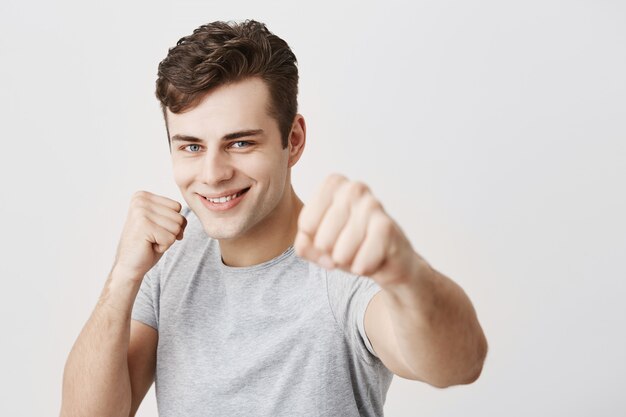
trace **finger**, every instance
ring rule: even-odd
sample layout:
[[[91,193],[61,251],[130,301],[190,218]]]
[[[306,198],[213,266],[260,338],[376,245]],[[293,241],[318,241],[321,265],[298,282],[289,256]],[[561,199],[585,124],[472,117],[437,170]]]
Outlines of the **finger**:
[[[172,233],[171,233],[166,229],[155,223],[151,219],[146,219],[152,223],[153,227],[151,227],[148,236],[149,241],[151,242],[153,247],[155,251],[159,253],[163,253],[175,242],[176,236]]]
[[[315,262],[321,257],[321,253],[314,247],[313,242],[310,236],[303,232],[299,232],[296,237],[294,244],[294,249],[297,255],[305,259]]]
[[[332,258],[335,263],[349,270],[358,251],[365,239],[370,217],[377,210],[381,208],[380,203],[373,196],[369,195],[358,200],[358,204],[352,210],[349,220],[337,238],[332,253]]]
[[[150,204],[147,208],[152,212],[157,215],[165,217],[173,221],[182,226],[186,223],[186,219],[183,215],[169,207],[159,204]]]
[[[164,229],[175,236],[179,235],[181,229],[181,225],[177,222],[166,216],[160,215],[152,211],[147,212],[147,217],[150,221]]]
[[[382,212],[376,211],[370,218],[365,238],[353,261],[351,271],[356,274],[366,276],[373,274],[381,267],[386,255],[390,232],[392,225],[391,220]]]
[[[314,238],[316,232],[325,212],[332,202],[334,190],[348,179],[338,174],[332,174],[326,179],[322,185],[314,195],[310,203],[303,207],[298,219],[298,229]]]
[[[182,209],[182,205],[179,202],[166,197],[162,196],[152,193],[144,191],[137,192],[142,194],[147,199],[155,203],[162,205],[171,209],[179,213]]]
[[[351,192],[351,183],[347,181],[338,187],[334,194],[332,202],[326,211],[323,216],[313,238],[314,246],[321,252],[329,255],[331,254],[337,238],[341,232],[351,215],[351,204],[355,199]]]
[[[184,231],[186,227],[188,222],[186,218],[184,216],[183,219],[183,224],[182,224],[180,232],[176,237],[177,240],[182,240],[184,236]]]

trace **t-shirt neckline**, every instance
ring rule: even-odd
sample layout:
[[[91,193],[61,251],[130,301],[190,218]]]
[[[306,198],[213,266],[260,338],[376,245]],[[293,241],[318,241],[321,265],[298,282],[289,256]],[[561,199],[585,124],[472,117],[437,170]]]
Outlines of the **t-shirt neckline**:
[[[259,264],[249,266],[239,267],[235,267],[224,264],[222,258],[220,249],[218,244],[216,241],[217,247],[215,252],[216,254],[216,262],[218,265],[220,270],[230,273],[240,274],[241,273],[247,273],[256,271],[268,268],[277,264],[291,257],[295,252],[293,245],[291,245],[281,254],[271,259],[266,261]]]

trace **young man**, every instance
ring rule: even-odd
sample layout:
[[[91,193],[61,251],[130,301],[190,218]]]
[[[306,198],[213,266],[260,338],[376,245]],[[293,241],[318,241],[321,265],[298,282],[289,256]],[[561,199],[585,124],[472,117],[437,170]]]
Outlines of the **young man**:
[[[297,112],[297,61],[287,44],[256,21],[247,21],[241,24],[217,22],[202,26],[180,41],[160,64],[157,91],[165,119],[175,180],[187,205],[142,190],[133,196],[114,263],[97,305],[70,353],[64,372],[62,416],[133,416],[154,380],[160,416],[380,416],[392,374],[442,387],[473,382],[480,374],[488,346],[470,301],[459,286],[429,266],[414,250],[406,237],[365,185],[335,174],[326,179],[306,207],[292,189],[290,171],[304,151],[306,135],[305,119]]]

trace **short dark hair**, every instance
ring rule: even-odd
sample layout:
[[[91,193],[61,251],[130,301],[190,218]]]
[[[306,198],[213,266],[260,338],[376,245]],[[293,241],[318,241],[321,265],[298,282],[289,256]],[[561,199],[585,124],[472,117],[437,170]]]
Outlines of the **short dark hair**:
[[[217,21],[197,27],[191,35],[181,38],[174,47],[169,49],[168,56],[158,65],[158,77],[156,83],[156,95],[161,105],[167,128],[167,107],[173,113],[179,113],[196,106],[210,90],[222,85],[257,76],[265,82],[270,92],[269,114],[278,121],[283,149],[287,147],[289,133],[297,111],[298,73],[296,57],[286,42],[269,31],[264,24],[253,20],[247,20],[241,23]]]

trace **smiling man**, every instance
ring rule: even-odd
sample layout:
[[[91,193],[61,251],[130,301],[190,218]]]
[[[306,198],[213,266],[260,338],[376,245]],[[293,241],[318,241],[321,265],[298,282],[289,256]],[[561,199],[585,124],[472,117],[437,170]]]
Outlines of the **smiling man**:
[[[271,93],[260,75],[252,74],[244,79],[217,85],[191,110],[176,114],[167,109],[166,117],[171,138],[171,153],[175,180],[185,200],[202,225],[207,236],[220,241],[220,248],[225,264],[233,266],[244,266],[257,264],[277,256],[293,243],[298,213],[303,205],[291,188],[290,169],[298,160],[304,148],[305,138],[305,125],[302,115],[295,115],[290,129],[288,146],[284,148],[278,121],[267,112],[271,102]]]
[[[393,374],[439,387],[473,382],[480,374],[488,347],[470,300],[459,286],[430,266],[413,248],[400,228],[365,184],[334,174],[323,180],[315,196],[305,206],[293,190],[290,173],[306,146],[306,126],[303,116],[297,113],[297,61],[287,44],[255,20],[239,23],[214,22],[196,29],[192,35],[182,38],[160,64],[156,92],[163,108],[175,180],[187,205],[143,190],[133,196],[112,268],[97,305],[70,352],[64,371],[62,416],[133,416],[154,381],[160,416],[380,416]]]

